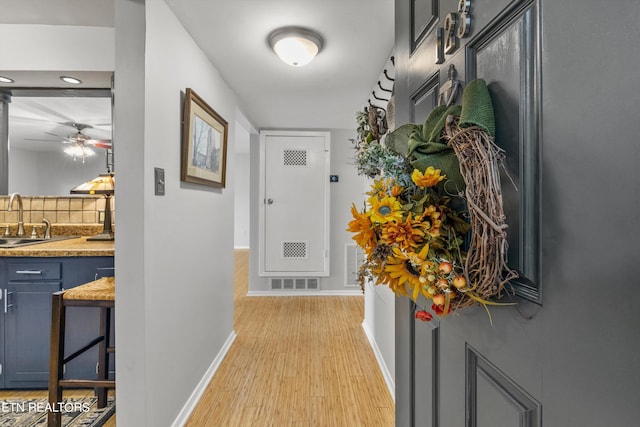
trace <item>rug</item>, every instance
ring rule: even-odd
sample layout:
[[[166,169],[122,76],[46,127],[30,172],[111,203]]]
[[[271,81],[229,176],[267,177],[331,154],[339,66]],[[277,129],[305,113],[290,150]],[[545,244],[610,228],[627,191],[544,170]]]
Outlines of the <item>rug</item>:
[[[51,407],[46,399],[0,399],[0,427],[43,427],[47,425],[47,409],[51,408],[62,413],[62,427],[101,427],[115,412],[115,401],[110,398],[107,406],[101,409],[97,409],[97,398],[69,398]]]

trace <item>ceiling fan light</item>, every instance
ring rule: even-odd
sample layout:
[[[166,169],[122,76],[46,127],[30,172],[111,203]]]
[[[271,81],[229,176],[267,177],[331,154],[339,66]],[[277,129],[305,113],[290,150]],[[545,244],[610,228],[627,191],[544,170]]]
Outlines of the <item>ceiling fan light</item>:
[[[279,58],[288,65],[299,67],[307,64],[313,60],[323,47],[323,40],[320,35],[308,29],[297,27],[285,27],[276,30],[271,33],[269,37],[269,41],[270,45]]]
[[[2,76],[0,76],[0,83],[13,83],[16,82],[12,79],[8,77]]]
[[[82,81],[76,78],[69,76],[60,76],[60,79],[67,83],[74,84],[81,84],[82,82]]]
[[[83,158],[88,157],[95,155],[95,151],[88,147],[75,144],[64,149],[65,153],[75,158],[79,157]]]

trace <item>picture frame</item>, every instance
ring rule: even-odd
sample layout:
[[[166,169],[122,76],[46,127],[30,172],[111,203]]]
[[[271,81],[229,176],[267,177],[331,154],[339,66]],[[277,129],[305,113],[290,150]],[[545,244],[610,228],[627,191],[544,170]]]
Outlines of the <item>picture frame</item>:
[[[187,182],[222,188],[225,188],[226,163],[228,124],[221,116],[190,88],[187,88],[184,99],[181,168],[181,180]]]

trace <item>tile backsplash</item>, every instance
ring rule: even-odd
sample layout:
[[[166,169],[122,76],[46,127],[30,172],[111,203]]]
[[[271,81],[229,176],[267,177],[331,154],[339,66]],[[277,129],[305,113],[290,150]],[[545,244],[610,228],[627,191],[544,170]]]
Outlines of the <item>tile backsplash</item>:
[[[98,224],[104,220],[105,196],[23,196],[23,223],[40,223],[44,217],[56,224]],[[18,203],[14,200],[13,211],[7,212],[9,196],[0,196],[0,224],[12,224],[18,222]],[[115,218],[115,197],[111,197],[112,218]]]

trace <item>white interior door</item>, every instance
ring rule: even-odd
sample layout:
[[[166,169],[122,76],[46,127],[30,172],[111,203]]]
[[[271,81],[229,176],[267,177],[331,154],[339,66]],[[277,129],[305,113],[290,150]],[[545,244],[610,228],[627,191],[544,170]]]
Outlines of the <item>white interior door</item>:
[[[323,132],[264,131],[261,135],[261,164],[263,169],[261,187],[261,236],[260,273],[265,276],[280,275],[325,276],[329,274],[328,248],[329,220],[328,176],[329,166],[329,133]]]

